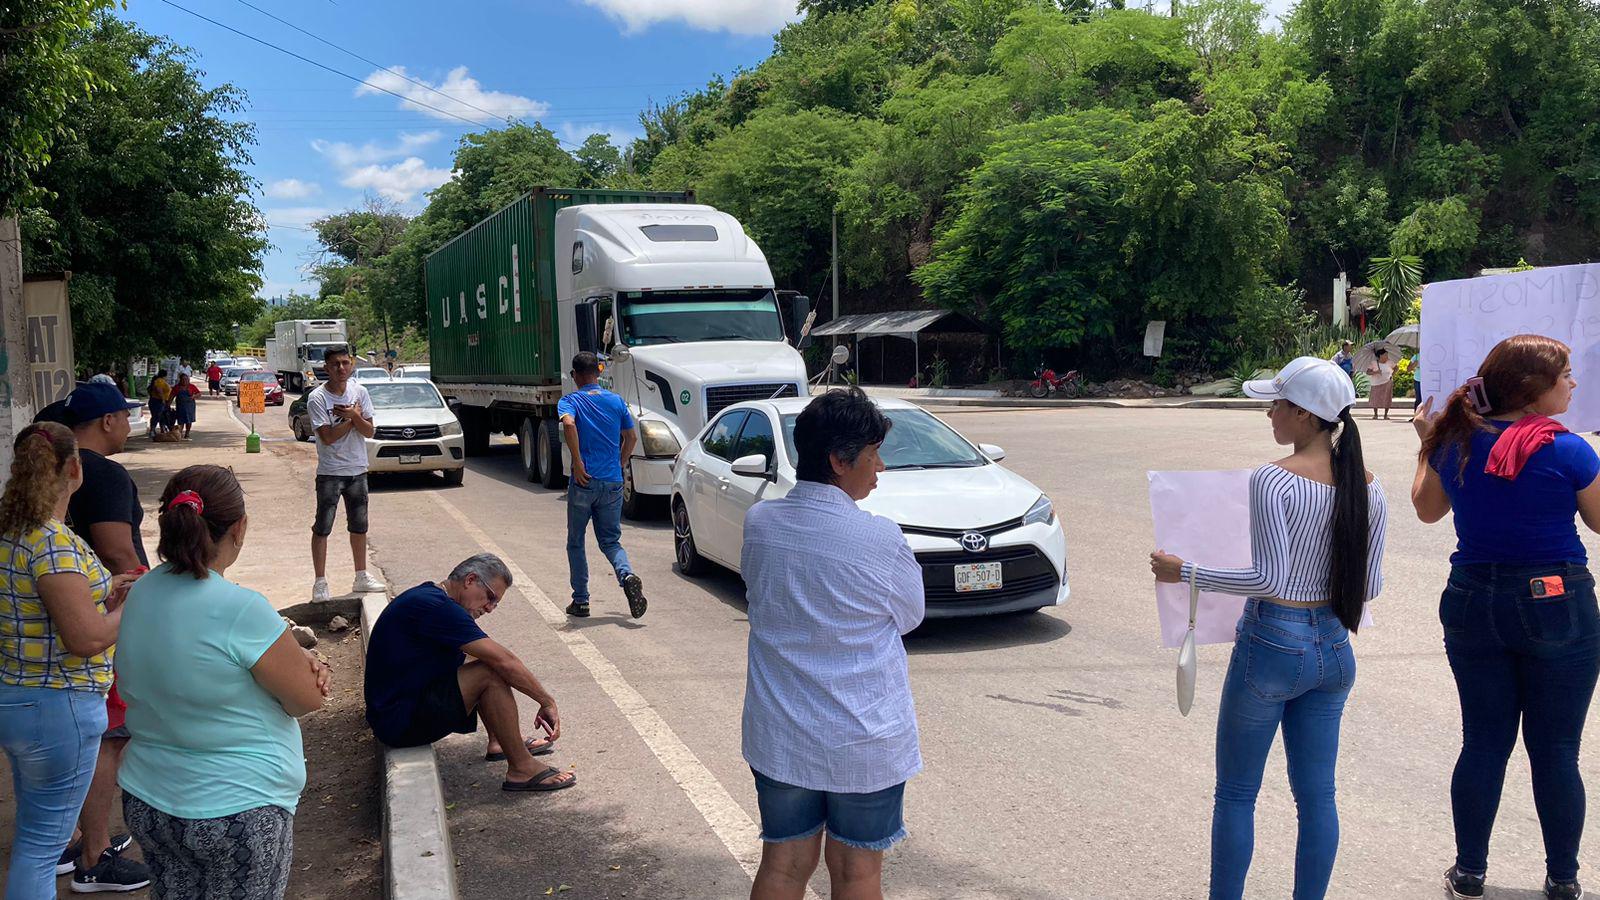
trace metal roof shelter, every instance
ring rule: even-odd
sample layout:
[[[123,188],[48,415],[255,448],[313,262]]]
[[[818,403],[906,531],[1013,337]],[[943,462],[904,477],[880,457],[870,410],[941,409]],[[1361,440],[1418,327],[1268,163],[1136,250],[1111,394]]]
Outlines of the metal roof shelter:
[[[986,334],[989,330],[971,316],[951,310],[903,310],[897,311],[857,314],[844,316],[812,329],[812,336],[854,336],[856,345],[855,356],[859,359],[861,337],[882,338],[897,337],[911,341],[914,345],[914,372],[920,373],[920,335],[925,334]]]

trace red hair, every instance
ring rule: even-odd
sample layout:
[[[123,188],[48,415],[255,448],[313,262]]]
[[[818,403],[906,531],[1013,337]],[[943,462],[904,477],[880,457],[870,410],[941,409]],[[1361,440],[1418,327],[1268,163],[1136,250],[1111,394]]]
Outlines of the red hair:
[[[1562,342],[1541,335],[1523,334],[1506,338],[1493,348],[1478,369],[1491,410],[1488,414],[1479,412],[1465,385],[1456,389],[1449,397],[1421,451],[1424,457],[1431,459],[1440,449],[1456,447],[1459,469],[1458,478],[1464,473],[1472,436],[1479,431],[1495,432],[1500,429],[1486,421],[1492,416],[1516,411],[1531,405],[1557,385],[1569,362],[1570,348]]]

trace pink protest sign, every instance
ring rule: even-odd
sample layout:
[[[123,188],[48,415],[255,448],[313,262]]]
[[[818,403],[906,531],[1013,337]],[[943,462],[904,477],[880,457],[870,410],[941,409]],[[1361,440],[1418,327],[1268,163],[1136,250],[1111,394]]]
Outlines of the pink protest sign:
[[[1251,564],[1249,525],[1249,484],[1251,469],[1211,471],[1148,471],[1156,547],[1183,558],[1216,567],[1245,567]],[[1200,591],[1196,621],[1196,642],[1200,644],[1232,642],[1244,602],[1243,597]],[[1187,584],[1156,584],[1156,597],[1163,647],[1179,647],[1188,629],[1189,589]]]

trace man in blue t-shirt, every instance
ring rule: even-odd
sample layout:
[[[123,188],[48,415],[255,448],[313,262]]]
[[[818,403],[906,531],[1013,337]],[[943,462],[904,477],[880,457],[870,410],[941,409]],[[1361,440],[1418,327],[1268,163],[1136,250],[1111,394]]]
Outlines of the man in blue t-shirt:
[[[627,598],[633,619],[645,614],[647,603],[640,578],[633,572],[621,543],[621,524],[624,472],[638,437],[635,422],[623,398],[599,386],[600,363],[595,354],[581,351],[573,358],[571,373],[577,388],[558,402],[558,413],[572,461],[572,478],[569,486],[567,548],[573,599],[565,611],[575,617],[589,617],[588,567],[584,536],[591,519],[600,549],[610,563]]]
[[[573,786],[576,776],[552,767],[539,768],[532,757],[550,754],[562,728],[553,698],[516,655],[481,631],[475,620],[494,610],[513,580],[503,561],[491,554],[480,554],[459,563],[444,582],[419,584],[396,597],[374,623],[368,642],[364,676],[367,719],[377,737],[391,747],[425,746],[451,733],[474,734],[480,711],[489,734],[486,760],[508,762],[503,791],[551,791]],[[549,737],[523,740],[514,691],[525,694],[540,705],[535,722]]]

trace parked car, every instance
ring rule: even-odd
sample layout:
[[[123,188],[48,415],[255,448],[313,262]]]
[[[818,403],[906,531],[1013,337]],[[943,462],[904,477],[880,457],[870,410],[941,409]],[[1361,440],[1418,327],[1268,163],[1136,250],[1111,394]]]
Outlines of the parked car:
[[[270,370],[256,369],[242,374],[229,393],[237,395],[238,391],[238,382],[259,382],[265,384],[265,405],[284,405],[285,399],[285,393],[276,373]]]
[[[371,366],[357,367],[353,372],[351,377],[357,381],[365,381],[386,379],[390,377],[390,373],[385,369],[381,367]]]
[[[238,391],[238,382],[245,374],[257,370],[256,366],[248,366],[237,365],[224,367],[221,382],[221,386],[225,395],[236,395]]]
[[[374,409],[375,436],[366,440],[370,473],[440,470],[448,484],[459,485],[464,482],[465,466],[464,441],[460,424],[432,382],[417,378],[388,378],[366,384]],[[308,392],[290,403],[288,410],[289,424],[298,440],[309,441],[315,436],[306,406]]]
[[[928,618],[1029,611],[1066,603],[1069,593],[1064,530],[1049,498],[1027,480],[998,464],[1005,452],[997,446],[973,444],[937,417],[906,401],[880,400],[877,405],[895,423],[879,452],[888,470],[880,474],[877,489],[859,505],[898,523],[922,566]],[[784,496],[795,484],[793,424],[810,399],[802,397],[738,403],[726,408],[680,452],[674,464],[671,508],[677,565],[688,576],[704,572],[711,561],[738,572],[745,514],[756,501]]]

